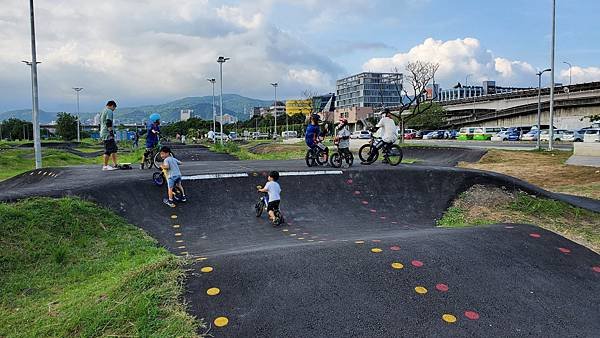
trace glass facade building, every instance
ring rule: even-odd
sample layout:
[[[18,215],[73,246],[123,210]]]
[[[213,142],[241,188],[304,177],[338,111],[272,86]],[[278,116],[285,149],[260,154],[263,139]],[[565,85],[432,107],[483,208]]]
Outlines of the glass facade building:
[[[365,72],[338,80],[336,84],[336,97],[335,108],[365,107],[375,107],[396,106],[401,103],[402,79],[403,75],[399,73],[380,73]]]

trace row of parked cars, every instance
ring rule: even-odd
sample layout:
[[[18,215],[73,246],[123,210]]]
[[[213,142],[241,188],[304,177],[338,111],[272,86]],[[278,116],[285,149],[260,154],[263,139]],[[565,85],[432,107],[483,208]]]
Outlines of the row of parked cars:
[[[508,128],[499,132],[490,138],[493,141],[537,141],[538,137],[542,141],[549,142],[550,134],[549,130],[538,130],[537,127],[526,132],[517,128]],[[578,142],[600,142],[600,128],[583,128],[581,129],[572,130],[560,129],[554,129],[553,134],[553,141]]]

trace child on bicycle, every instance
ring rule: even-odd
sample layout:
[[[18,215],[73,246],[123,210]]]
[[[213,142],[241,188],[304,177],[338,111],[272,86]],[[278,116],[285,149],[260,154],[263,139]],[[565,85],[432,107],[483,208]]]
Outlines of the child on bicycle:
[[[150,115],[149,122],[147,129],[146,142],[146,150],[144,153],[141,166],[143,170],[143,166],[149,156],[152,156],[154,149],[159,143],[160,126],[160,115],[156,113]]]
[[[320,118],[318,114],[312,114],[308,125],[306,130],[305,137],[305,142],[308,147],[312,150],[314,150],[315,146],[318,144],[320,135],[321,133],[319,125],[319,120]]]
[[[335,141],[341,154],[346,154],[350,152],[349,148],[350,144],[350,138],[351,134],[348,127],[348,122],[346,118],[341,118],[338,126],[336,130],[337,134]]]
[[[165,178],[167,179],[168,191],[168,200],[164,199],[164,203],[171,207],[175,207],[173,199],[174,196],[173,189],[175,186],[181,191],[182,195],[181,201],[186,203],[187,199],[181,182],[181,174],[179,166],[182,162],[173,157],[171,153],[171,149],[167,146],[163,146],[160,150],[160,155],[163,160],[161,167],[165,173]]]
[[[276,171],[271,171],[268,177],[268,181],[263,188],[258,189],[259,192],[268,193],[268,204],[267,209],[270,220],[275,224],[275,211],[279,211],[281,187],[277,182],[279,178],[279,173]]]
[[[396,142],[398,137],[397,132],[397,127],[393,119],[392,120],[392,115],[389,109],[385,108],[382,115],[383,115],[381,119],[376,126],[372,131],[372,132],[376,131],[379,132],[381,138],[381,142],[376,145],[376,148],[379,149],[386,147],[388,148]],[[367,160],[368,161],[361,162],[361,164],[370,164],[373,156],[376,154],[372,152]],[[386,164],[386,158],[382,161]]]

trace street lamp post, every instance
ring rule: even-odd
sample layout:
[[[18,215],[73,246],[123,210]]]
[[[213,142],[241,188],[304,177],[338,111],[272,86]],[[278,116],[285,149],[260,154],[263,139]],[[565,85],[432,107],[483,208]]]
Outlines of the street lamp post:
[[[538,128],[536,140],[537,144],[537,149],[541,151],[541,139],[540,141],[541,123],[541,77],[544,72],[552,71],[549,68],[542,71],[540,71],[536,74],[538,77],[538,100],[537,121],[537,128]]]
[[[36,47],[35,31],[34,8],[33,0],[30,0],[30,15],[31,37],[31,44],[32,58],[31,62],[24,62],[31,66],[32,90],[32,118],[34,142],[35,164],[36,169],[42,168],[41,143],[40,136],[39,113],[38,88],[37,73],[37,64]]]
[[[220,135],[221,145],[223,145],[223,103],[222,99],[223,93],[223,84],[222,69],[223,63],[224,63],[231,58],[220,56],[219,57],[217,61],[219,63],[220,69]]]
[[[215,112],[215,85],[216,79],[214,78],[209,78],[208,81],[211,82],[212,86],[212,108],[213,128],[213,135],[216,130],[216,119]],[[213,137],[213,141],[214,143],[214,139]]]
[[[275,141],[277,138],[277,89],[278,83],[271,83],[271,84],[274,88],[275,93],[274,102],[274,115],[275,119],[274,126],[274,135]]]
[[[552,0],[552,33],[551,54],[550,71],[551,75],[550,88],[550,93],[549,124],[549,143],[548,150],[551,151],[553,150],[553,126],[554,116],[554,98],[555,76],[554,77],[555,69],[555,56],[556,24],[556,0]]]
[[[75,90],[77,99],[77,142],[80,142],[80,107],[79,92],[84,89],[81,87],[74,87],[73,90]]]
[[[571,86],[572,82],[571,72],[572,64],[566,61],[563,61],[563,63],[568,65],[569,67],[569,86]]]

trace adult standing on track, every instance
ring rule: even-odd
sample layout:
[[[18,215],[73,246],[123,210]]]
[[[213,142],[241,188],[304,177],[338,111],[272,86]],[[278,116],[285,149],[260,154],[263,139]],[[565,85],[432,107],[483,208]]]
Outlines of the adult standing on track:
[[[116,102],[112,100],[107,102],[106,106],[101,113],[100,122],[100,136],[104,143],[105,152],[104,153],[104,164],[102,170],[114,170],[118,169],[117,159],[116,154],[118,150],[114,135],[113,124],[114,119],[113,117],[114,111],[117,107]],[[110,157],[112,157],[113,166],[109,166],[108,163]]]

